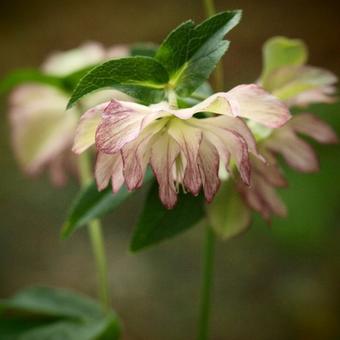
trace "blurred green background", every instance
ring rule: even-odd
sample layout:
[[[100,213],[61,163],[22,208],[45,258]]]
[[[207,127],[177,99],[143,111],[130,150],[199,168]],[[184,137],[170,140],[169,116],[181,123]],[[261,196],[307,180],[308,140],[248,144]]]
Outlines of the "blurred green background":
[[[289,218],[275,219],[270,228],[256,216],[251,231],[229,242],[219,242],[217,251],[213,329],[212,340],[259,340],[286,339],[315,340],[340,339],[340,187],[339,183],[340,151],[339,146],[316,146],[321,161],[321,172],[311,175],[299,174],[287,169],[290,187],[281,193],[289,209]],[[10,146],[10,135],[5,98],[1,98],[0,153],[0,299],[28,285],[41,284],[70,288],[95,296],[96,282],[86,230],[78,232],[68,241],[60,241],[59,232],[69,204],[77,191],[77,182],[60,189],[53,188],[46,177],[32,180],[21,174],[17,167]],[[137,255],[128,252],[129,237],[141,206],[138,195],[105,219],[105,232],[109,254],[110,282],[114,307],[125,322],[125,340],[157,340],[194,339],[198,303],[202,228],[198,227],[178,237]],[[198,21],[204,17],[200,2],[196,0],[153,1],[149,0],[53,1],[34,0],[30,1],[11,0],[1,3],[0,22],[1,56],[1,76],[16,68],[38,66],[49,52],[75,47],[87,40],[97,40],[107,45],[145,41],[159,42],[176,25],[190,17]],[[340,75],[340,52],[339,1],[263,1],[241,0],[237,1],[216,1],[217,10],[241,8],[245,11],[242,22],[230,35],[231,47],[224,59],[224,64],[227,87],[254,81],[261,71],[261,46],[266,39],[274,35],[284,35],[305,40],[310,49],[310,64],[327,68]],[[332,123],[340,135],[340,104],[314,106],[313,111]]]

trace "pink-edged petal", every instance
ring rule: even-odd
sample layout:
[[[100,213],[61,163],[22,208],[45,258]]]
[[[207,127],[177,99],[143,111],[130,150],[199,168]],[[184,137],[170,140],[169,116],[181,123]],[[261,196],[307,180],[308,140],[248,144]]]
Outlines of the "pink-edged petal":
[[[179,144],[168,135],[165,133],[159,136],[155,142],[152,147],[150,163],[159,184],[159,195],[162,202],[166,208],[170,209],[174,207],[177,201],[177,195],[176,188],[174,182],[173,171],[173,167],[178,156],[180,152]]]
[[[164,114],[159,111],[146,106],[134,103],[112,100],[105,110],[100,124],[96,132],[96,143],[97,149],[105,153],[112,154],[121,150],[124,146],[137,138],[143,129]]]
[[[200,103],[190,108],[175,110],[170,110],[170,113],[182,119],[190,119],[195,113],[202,112],[210,112],[223,115],[246,118],[262,124],[269,127],[276,128],[285,124],[291,117],[287,106],[281,102],[275,97],[256,84],[249,84],[247,85],[240,85],[227,92],[216,93]]]
[[[194,195],[198,195],[200,191],[202,183],[197,161],[198,152],[202,137],[202,131],[199,129],[193,127],[178,119],[173,119],[170,123],[168,129],[169,134],[178,144],[180,146],[181,152],[186,161],[186,165],[183,182],[184,186]]]
[[[276,162],[275,163],[268,161],[265,163],[253,157],[251,159],[252,171],[260,176],[271,185],[275,187],[286,187],[288,184],[287,180],[285,179]]]
[[[223,147],[221,147],[220,143],[216,143],[216,138],[212,138],[212,135],[206,132],[204,132],[210,142],[215,146],[219,153],[222,161],[223,162],[226,158],[229,162],[230,158],[235,161],[237,167],[242,179],[246,184],[250,184],[250,175],[251,171],[249,158],[248,151],[248,146],[245,140],[238,132],[231,130],[227,129],[223,129],[219,127],[210,128],[208,131],[221,140]],[[224,153],[225,157],[221,157]],[[202,126],[205,124],[202,122]],[[227,155],[226,152],[227,149]]]
[[[208,126],[231,130],[242,136],[246,142],[248,147],[248,151],[256,156],[264,162],[264,158],[259,154],[254,136],[249,128],[242,119],[235,117],[221,116],[209,118],[204,119],[204,125],[206,129]],[[199,121],[195,119],[189,121]]]
[[[218,176],[219,168],[219,155],[215,147],[207,140],[203,136],[199,149],[198,159],[198,163],[202,181],[204,193],[207,202],[211,202],[219,187],[220,181]]]
[[[287,214],[287,210],[284,204],[281,199],[277,194],[275,188],[270,185],[260,176],[254,175],[252,179],[252,183],[250,187],[246,187],[240,182],[238,188],[242,195],[245,201],[250,208],[260,213],[264,219],[269,220],[272,214],[277,215],[284,218]]]
[[[305,113],[294,116],[293,119],[287,124],[295,131],[301,133],[313,138],[320,143],[329,144],[337,143],[339,141],[337,136],[335,132],[330,125],[323,121],[317,117],[309,113]]]
[[[319,163],[315,153],[309,144],[304,141],[296,136],[294,132],[287,127],[282,129],[277,130],[266,142],[266,147],[271,150],[282,155],[288,164],[292,167],[299,171],[304,172],[313,172],[318,171],[319,167]]]
[[[72,151],[79,154],[83,152],[95,143],[95,139],[96,131],[101,121],[101,117],[106,107],[108,106],[109,102],[107,102],[98,105],[90,109],[83,114],[80,119],[78,126],[76,130]]]
[[[125,146],[122,150],[122,154],[124,165],[124,175],[127,186],[129,190],[132,190],[140,187],[142,184],[147,166],[150,159],[152,143],[156,137],[155,135],[161,130],[166,123],[166,120],[159,120],[151,124],[141,133],[139,137],[130,143]]]
[[[95,177],[98,189],[99,191],[105,189],[108,185],[111,178],[112,184],[112,188],[114,193],[119,191],[124,182],[123,171],[123,162],[120,153],[114,154],[114,155],[102,153],[103,152],[98,152],[96,161],[95,172]]]

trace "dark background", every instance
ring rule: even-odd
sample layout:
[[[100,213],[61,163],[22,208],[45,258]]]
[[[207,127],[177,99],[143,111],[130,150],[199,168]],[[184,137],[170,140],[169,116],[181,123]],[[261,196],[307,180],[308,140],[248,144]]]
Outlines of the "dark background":
[[[270,228],[257,217],[251,231],[229,242],[219,242],[216,257],[215,299],[212,340],[239,339],[271,340],[276,339],[323,340],[340,338],[340,216],[339,205],[340,191],[339,178],[340,156],[339,146],[317,146],[321,161],[321,170],[318,174],[304,175],[287,170],[291,188],[281,193],[289,208],[289,218],[281,220],[275,218]],[[6,111],[6,103],[3,97],[0,101],[1,116],[0,129],[0,298],[5,297],[28,285],[45,284],[75,289],[95,296],[95,276],[86,231],[80,231],[67,241],[59,240],[59,231],[70,202],[77,191],[77,183],[73,182],[63,189],[54,189],[45,177],[31,181],[19,172],[10,147],[10,134]],[[137,255],[128,252],[129,238],[140,207],[138,197],[123,205],[117,212],[105,218],[105,232],[109,255],[110,277],[113,305],[125,323],[125,339],[142,340],[194,339],[197,314],[200,275],[201,227],[196,228],[174,239]],[[97,40],[107,45],[140,41],[160,42],[171,29],[184,20],[191,18],[200,21],[204,16],[200,1],[163,0],[89,1],[23,1],[13,0],[0,3],[0,68],[1,76],[15,68],[38,66],[49,52],[72,48],[88,40]],[[216,8],[220,10],[241,8],[245,11],[242,22],[228,37],[233,42],[224,60],[225,75],[227,87],[254,81],[261,71],[261,46],[266,39],[277,34],[305,40],[310,49],[310,64],[327,68],[340,75],[340,47],[339,6],[337,1],[241,1],[217,1]],[[340,104],[314,106],[314,111],[333,124],[340,134]]]

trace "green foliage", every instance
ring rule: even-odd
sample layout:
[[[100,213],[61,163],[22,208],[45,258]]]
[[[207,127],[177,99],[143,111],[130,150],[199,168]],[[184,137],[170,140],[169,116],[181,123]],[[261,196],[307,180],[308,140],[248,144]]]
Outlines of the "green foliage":
[[[234,184],[230,181],[229,181],[222,184],[212,203],[208,204],[206,209],[208,221],[218,235],[224,240],[229,239],[247,230],[250,225],[251,220],[250,211],[245,205],[236,189]]]
[[[136,228],[133,235],[130,247],[132,251],[137,251],[149,246],[159,243],[159,242],[172,237],[192,227],[200,221],[204,216],[204,200],[203,196],[194,197],[189,194],[180,194],[177,204],[174,208],[170,210],[165,208],[159,199],[158,190],[158,185],[155,181],[146,200],[145,205],[140,217]]]
[[[53,86],[59,88],[63,88],[63,82],[62,78],[55,76],[46,74],[38,70],[34,69],[20,69],[22,70],[17,70],[9,74],[3,79],[1,80],[0,85],[0,93],[4,93],[11,90],[15,87],[27,83],[35,83]]]
[[[0,301],[0,340],[40,340],[53,339],[76,340],[80,339],[85,340],[90,340],[94,339],[98,340],[119,339],[120,327],[117,317],[113,311],[104,312],[98,304],[90,299],[66,290],[43,287],[35,287],[21,291],[11,298]]]
[[[136,43],[130,47],[130,55],[133,56],[143,56],[154,57],[159,46],[153,43]]]
[[[238,24],[241,17],[241,11],[230,11],[220,13],[208,19],[199,25],[195,25],[192,21],[187,21],[171,32],[158,49],[155,56],[154,46],[147,48],[145,46],[132,48],[131,53],[137,56],[108,61],[94,68],[82,78],[73,93],[68,105],[69,108],[82,97],[94,91],[106,88],[115,88],[135,98],[145,104],[160,102],[164,97],[168,88],[174,88],[178,95],[186,97],[190,95],[202,84],[206,81],[218,62],[227,50],[229,43],[223,40],[225,34]]]
[[[94,219],[102,217],[116,208],[129,197],[134,193],[129,191],[123,186],[118,193],[113,194],[110,186],[102,191],[98,191],[97,187],[94,181],[85,188],[81,190],[74,200],[65,222],[62,229],[62,237],[65,238],[69,237],[74,231],[84,226],[89,222]],[[153,178],[152,172],[148,171],[147,172],[144,179],[144,184]]]
[[[126,58],[116,59],[106,62],[94,68],[83,77],[74,91],[69,102],[68,107],[70,107],[81,98],[85,95],[97,90],[104,88],[114,88],[126,93],[129,95],[138,99],[142,102],[147,103],[161,100],[164,93],[164,88],[169,79],[167,72],[159,62],[153,58],[142,56],[135,56]]]
[[[94,66],[90,66],[74,72],[66,76],[60,76],[50,75],[36,69],[25,69],[17,70],[7,75],[0,83],[0,93],[4,93],[9,91],[13,89],[14,87],[25,84],[32,83],[51,86],[55,87],[69,94],[73,91],[82,76],[88,72]]]
[[[72,205],[62,229],[62,237],[65,238],[69,237],[74,231],[84,226],[93,219],[101,217],[118,207],[120,204],[132,194],[124,187],[117,193],[113,195],[111,187],[109,187],[102,191],[98,191],[95,181],[92,183],[78,194]]]
[[[226,34],[239,23],[241,16],[241,11],[226,11],[218,14],[209,18],[202,23],[195,26],[193,22],[189,21],[184,23],[170,33],[161,45],[155,57],[167,68],[171,78],[170,82],[176,89],[179,95],[184,96],[188,96],[209,77],[218,62],[227,50],[229,43],[222,40]]]

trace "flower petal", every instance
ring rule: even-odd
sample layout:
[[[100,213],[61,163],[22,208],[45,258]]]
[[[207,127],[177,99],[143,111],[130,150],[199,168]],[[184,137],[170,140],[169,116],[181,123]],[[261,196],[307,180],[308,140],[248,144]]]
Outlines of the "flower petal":
[[[118,153],[113,155],[100,152],[98,152],[96,161],[95,172],[95,177],[98,189],[100,191],[104,189],[108,186],[110,179],[112,180],[112,188],[114,193],[118,191],[124,183],[123,170],[123,164],[121,155]]]
[[[96,143],[97,149],[105,153],[112,154],[120,151],[123,147],[125,145],[136,139],[145,127],[164,114],[159,111],[140,104],[127,102],[112,100],[104,111],[102,120],[96,132]]]
[[[338,138],[335,132],[330,125],[325,122],[321,120],[317,117],[309,113],[304,113],[294,116],[293,119],[287,124],[295,131],[304,134],[311,137],[320,143],[329,144],[338,143]]]
[[[249,84],[247,85],[240,85],[227,92],[216,93],[200,103],[190,108],[177,110],[169,110],[170,113],[182,119],[190,119],[195,113],[202,112],[210,112],[223,115],[246,118],[262,124],[269,127],[276,128],[285,124],[290,118],[290,114],[287,107],[275,97],[267,92],[259,86],[255,84]]]
[[[84,113],[81,117],[76,130],[72,151],[78,154],[83,152],[95,143],[95,139],[96,131],[100,123],[102,115],[105,109],[109,105],[109,101],[98,105]]]
[[[148,163],[150,159],[151,153],[151,148],[152,144],[156,137],[155,135],[161,130],[166,123],[165,119],[156,121],[148,126],[139,136],[139,137],[130,143],[123,147],[122,151],[122,155],[124,164],[124,175],[127,187],[131,190],[138,188],[142,185],[143,180]]]
[[[172,119],[169,124],[168,131],[169,135],[177,142],[186,161],[186,167],[185,169],[183,183],[188,190],[194,195],[198,195],[202,184],[200,172],[198,166],[197,159],[199,148],[201,142],[202,136],[202,132],[201,130],[191,126],[182,121],[178,119]]]
[[[164,133],[163,135],[159,136],[153,145],[151,153],[151,158],[150,162],[156,177],[159,184],[159,195],[162,202],[165,206],[169,209],[173,208],[177,201],[177,197],[176,188],[174,183],[173,170],[174,163],[180,152],[179,145],[168,134]]]
[[[13,145],[16,156],[20,164],[27,173],[32,174],[38,173],[44,166],[62,153],[71,146],[78,119],[77,114],[74,110],[65,113],[65,106],[67,102],[67,97],[60,91],[49,86],[31,85],[25,85],[17,88],[12,94],[10,98],[10,118],[11,126],[13,131],[12,138]]]
[[[203,137],[199,149],[198,159],[198,163],[202,181],[205,197],[208,202],[211,202],[220,185],[220,181],[218,176],[219,170],[219,155],[216,149],[207,139]]]
[[[301,139],[297,137],[293,131],[287,127],[288,128],[277,129],[273,134],[271,138],[266,141],[266,147],[275,152],[282,154],[288,164],[299,171],[304,172],[313,172],[318,171],[319,167],[318,160],[314,151],[311,146]]]

